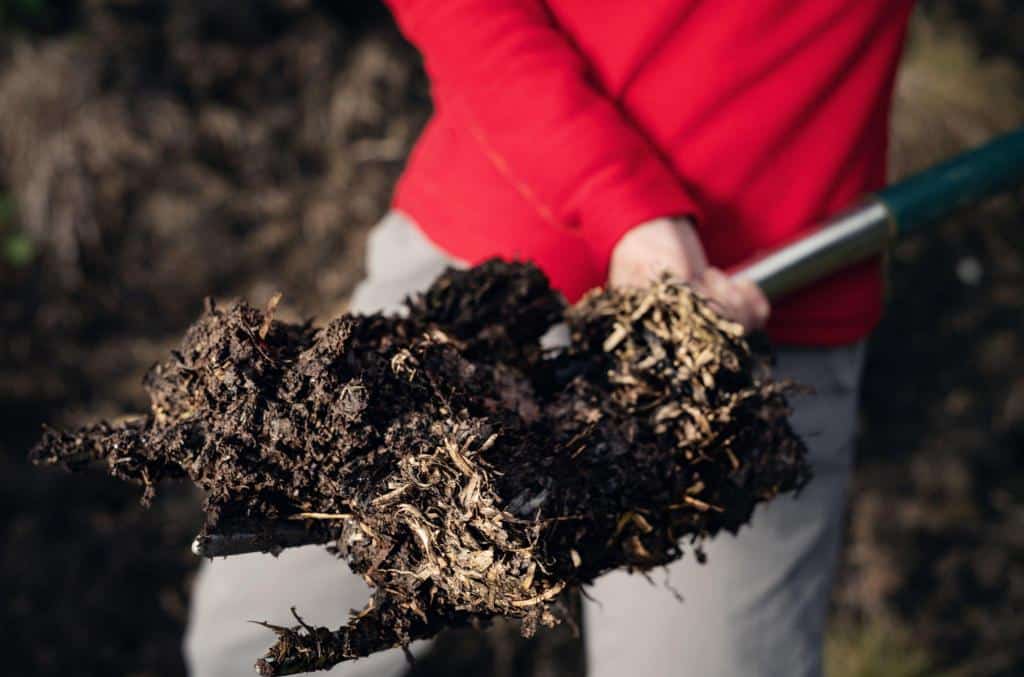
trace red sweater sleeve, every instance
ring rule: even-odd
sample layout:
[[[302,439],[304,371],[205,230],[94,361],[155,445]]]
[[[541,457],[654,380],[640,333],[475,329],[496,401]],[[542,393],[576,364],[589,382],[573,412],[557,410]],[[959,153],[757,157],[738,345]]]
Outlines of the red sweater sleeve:
[[[659,154],[594,83],[584,59],[557,28],[540,0],[386,0],[405,36],[420,49],[435,93],[435,104],[462,121],[496,167],[535,208],[544,220],[581,231],[601,265],[606,265],[615,244],[629,228],[656,217],[679,215],[699,216],[695,202]]]

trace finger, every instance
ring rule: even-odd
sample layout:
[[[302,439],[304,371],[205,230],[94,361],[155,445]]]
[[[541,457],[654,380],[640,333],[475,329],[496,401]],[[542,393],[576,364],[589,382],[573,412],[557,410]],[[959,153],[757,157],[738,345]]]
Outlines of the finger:
[[[769,301],[762,291],[757,285],[750,281],[745,279],[733,279],[732,283],[744,300],[744,305],[750,310],[752,322],[751,328],[761,328],[766,324],[771,312],[771,306]]]
[[[726,275],[717,268],[710,267],[705,271],[704,278],[709,282],[709,288],[713,291],[712,295],[718,302],[731,309],[741,309],[744,304],[744,298],[738,289]]]
[[[704,272],[701,278],[701,286],[705,294],[722,316],[739,321],[738,313],[741,300],[735,290],[731,288],[727,278],[718,269],[709,267]]]
[[[708,268],[703,277],[704,283],[709,297],[713,304],[722,316],[739,323],[749,330],[761,326],[760,313],[766,309],[757,307],[758,299],[749,289],[742,287],[717,268]]]

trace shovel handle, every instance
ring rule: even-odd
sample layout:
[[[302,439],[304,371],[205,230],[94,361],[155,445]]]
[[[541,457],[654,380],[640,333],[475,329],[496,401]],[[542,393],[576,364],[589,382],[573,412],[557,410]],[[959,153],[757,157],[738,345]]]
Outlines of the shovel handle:
[[[864,203],[825,222],[811,234],[743,265],[732,273],[736,276],[748,279],[759,285],[768,297],[774,300],[857,262],[882,252],[890,240],[910,234],[958,210],[993,195],[1011,190],[1024,182],[1024,127],[889,187],[867,198]]]
[[[1014,132],[999,137],[983,146],[955,157],[948,161],[924,171],[879,192],[877,196],[887,207],[895,224],[898,236],[904,236],[932,223],[960,209],[993,195],[1011,190],[1024,182],[1024,127]]]

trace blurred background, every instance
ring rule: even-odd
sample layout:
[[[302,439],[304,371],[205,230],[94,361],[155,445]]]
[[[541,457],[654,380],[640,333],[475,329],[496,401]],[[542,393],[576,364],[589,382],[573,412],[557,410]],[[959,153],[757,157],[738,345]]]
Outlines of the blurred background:
[[[333,2],[310,0],[0,0],[0,512],[0,597],[3,601],[5,675],[182,675],[180,643],[196,561],[187,547],[199,522],[197,497],[184,487],[168,487],[148,511],[138,507],[139,491],[99,474],[75,477],[31,468],[24,459],[43,422],[67,425],[144,408],[141,375],[174,345],[207,296],[243,296],[260,305],[281,289],[284,317],[330,317],[342,311],[361,270],[364,233],[384,212],[405,156],[431,109],[416,53],[398,36],[385,10],[372,0]],[[828,638],[828,677],[1024,675],[1024,210],[1018,194],[986,205],[896,247],[891,254],[891,295],[887,317],[873,338],[863,395],[860,450],[843,563]],[[1013,0],[931,0],[920,5],[899,82],[891,160],[894,179],[1024,123],[1024,4]],[[578,673],[575,643],[562,634],[523,645],[503,627],[487,636],[455,632],[415,672],[442,675],[445,666],[480,667],[499,676]]]

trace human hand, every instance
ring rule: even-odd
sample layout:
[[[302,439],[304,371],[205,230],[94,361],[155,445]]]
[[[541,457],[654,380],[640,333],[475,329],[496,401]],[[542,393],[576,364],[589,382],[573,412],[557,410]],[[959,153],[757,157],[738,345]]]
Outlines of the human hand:
[[[748,331],[762,327],[770,314],[770,304],[759,288],[750,281],[730,278],[719,269],[709,266],[697,233],[688,219],[659,218],[637,226],[625,234],[613,250],[609,270],[609,286],[640,286],[667,272],[672,276],[690,284],[707,297],[722,315],[743,325]]]

